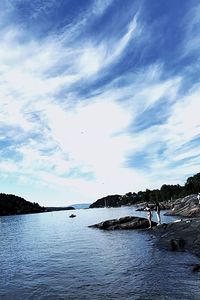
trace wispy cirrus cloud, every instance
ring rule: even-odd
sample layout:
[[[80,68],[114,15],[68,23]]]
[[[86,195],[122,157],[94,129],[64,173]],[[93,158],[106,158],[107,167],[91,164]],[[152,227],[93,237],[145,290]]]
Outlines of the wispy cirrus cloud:
[[[131,1],[127,1],[126,10],[130,11],[128,17],[122,12],[123,21],[117,22],[118,14],[116,8],[120,8],[120,2],[106,1],[95,1],[81,7],[62,6],[54,1],[31,3],[33,11],[26,16],[21,16],[18,7],[24,3],[10,1],[3,7],[6,14],[10,17],[16,12],[16,19],[7,24],[3,18],[0,25],[1,44],[0,55],[0,167],[3,189],[9,193],[9,182],[15,182],[12,187],[13,192],[24,191],[23,196],[46,205],[52,201],[56,201],[55,194],[59,197],[57,204],[64,205],[68,201],[91,201],[106,194],[121,193],[159,186],[164,183],[179,183],[188,176],[198,171],[200,159],[198,155],[199,147],[200,122],[198,116],[199,83],[196,76],[193,84],[186,69],[195,67],[193,59],[189,62],[185,60],[185,56],[193,53],[192,39],[195,38],[194,26],[187,21],[188,16],[195,13],[194,7],[182,17],[181,22],[185,22],[186,29],[181,41],[175,50],[181,55],[177,58],[178,69],[174,72],[165,54],[167,41],[160,43],[160,51],[157,51],[155,41],[159,41],[161,31],[164,37],[167,24],[158,17],[151,23],[151,11],[147,12],[144,2],[137,11]],[[112,17],[116,28],[112,29],[112,33],[108,33],[108,17]],[[97,23],[102,25],[99,34],[93,31]],[[55,22],[51,19],[55,11],[60,20]],[[156,3],[152,8],[159,13],[161,8]],[[189,35],[188,44],[186,49],[183,42]],[[46,25],[42,27],[43,17],[46,17]],[[179,26],[173,28],[178,35]],[[160,26],[159,32],[153,31]],[[38,35],[38,29],[44,30]],[[33,192],[34,186],[39,192]],[[26,27],[29,20],[30,28]]]

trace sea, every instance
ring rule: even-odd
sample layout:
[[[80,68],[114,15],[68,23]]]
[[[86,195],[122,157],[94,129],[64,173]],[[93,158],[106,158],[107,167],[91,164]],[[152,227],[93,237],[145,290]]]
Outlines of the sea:
[[[139,216],[146,216],[145,212],[137,212],[135,207],[81,209],[74,211],[61,211],[35,214],[0,217],[0,299],[17,300],[45,299],[49,300],[62,299],[72,300],[134,299],[142,299],[200,300],[200,272],[192,272],[192,266],[200,263],[200,259],[187,252],[173,252],[162,249],[155,244],[154,238],[149,232],[136,230],[105,231],[87,226],[106,220],[130,215]],[[162,222],[173,222],[177,217],[162,216]],[[76,218],[69,218],[71,213],[76,213]]]

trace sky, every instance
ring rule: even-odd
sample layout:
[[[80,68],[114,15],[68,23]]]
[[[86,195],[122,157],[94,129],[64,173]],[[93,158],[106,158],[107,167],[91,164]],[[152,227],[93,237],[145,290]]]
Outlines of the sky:
[[[0,192],[14,194],[46,206],[67,206],[73,203],[91,203],[104,196],[148,189],[160,188],[163,184],[184,184],[187,178],[200,171],[200,5],[199,0],[42,0],[0,0],[0,7]]]

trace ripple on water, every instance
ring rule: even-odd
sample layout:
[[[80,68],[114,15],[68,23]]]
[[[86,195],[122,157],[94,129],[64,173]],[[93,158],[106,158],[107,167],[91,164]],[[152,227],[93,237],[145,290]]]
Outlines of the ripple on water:
[[[199,263],[199,259],[187,253],[177,253],[164,251],[155,247],[152,239],[145,232],[131,231],[120,231],[110,232],[88,228],[87,226],[104,220],[131,215],[145,215],[141,212],[134,212],[134,208],[80,210],[76,212],[77,218],[72,219],[68,218],[69,212],[59,212],[33,215],[6,217],[1,218],[0,229],[0,259],[1,263],[0,282],[0,299],[82,299],[158,299],[200,299],[200,274],[191,272],[191,264]]]

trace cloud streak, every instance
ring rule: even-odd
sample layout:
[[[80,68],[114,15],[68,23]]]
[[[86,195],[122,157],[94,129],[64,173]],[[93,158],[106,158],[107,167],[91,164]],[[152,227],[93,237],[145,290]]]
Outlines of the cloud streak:
[[[97,198],[112,193],[124,193],[141,189],[157,187],[164,183],[179,183],[184,181],[186,177],[198,171],[200,161],[199,152],[200,123],[198,113],[198,102],[200,89],[197,77],[198,69],[194,62],[194,53],[193,40],[197,38],[194,29],[196,21],[191,25],[187,18],[195,13],[194,5],[183,17],[180,24],[185,24],[186,30],[176,52],[181,52],[177,62],[178,66],[175,73],[169,66],[168,58],[163,56],[162,48],[155,59],[155,42],[161,34],[153,30],[159,26],[164,36],[167,24],[160,21],[158,6],[154,7],[157,14],[153,25],[143,2],[137,13],[131,1],[127,1],[126,9],[133,12],[128,19],[122,12],[124,27],[117,19],[116,9],[120,9],[120,2],[114,5],[113,1],[96,1],[83,7],[69,8],[75,14],[67,13],[67,5],[61,6],[54,1],[48,1],[38,6],[34,0],[31,5],[33,9],[29,16],[30,28],[26,27],[28,19],[19,17],[18,5],[23,3],[10,1],[3,8],[9,19],[15,12],[17,17],[8,25],[3,18],[0,25],[1,44],[0,55],[0,167],[2,183],[1,190],[9,193],[9,182],[13,182],[12,191],[21,195],[33,201],[38,201],[43,204],[65,205],[76,202],[93,201]],[[108,17],[113,19],[115,34],[109,34],[106,21]],[[101,24],[101,33],[94,35],[96,23]],[[46,23],[44,31],[38,36],[37,29],[42,30],[43,16]],[[52,19],[53,12],[59,16],[59,22],[55,23]],[[185,61],[185,56],[192,56],[190,61]],[[179,26],[173,28],[178,34]],[[195,77],[194,84],[191,80],[191,75]],[[185,39],[189,42],[184,46]],[[192,67],[196,68],[193,75]],[[190,78],[187,77],[190,69]],[[66,12],[64,16],[62,10]]]

